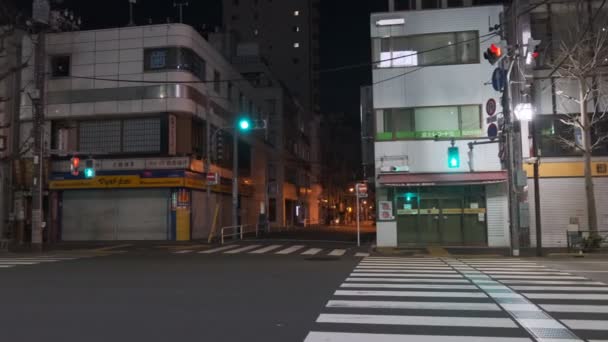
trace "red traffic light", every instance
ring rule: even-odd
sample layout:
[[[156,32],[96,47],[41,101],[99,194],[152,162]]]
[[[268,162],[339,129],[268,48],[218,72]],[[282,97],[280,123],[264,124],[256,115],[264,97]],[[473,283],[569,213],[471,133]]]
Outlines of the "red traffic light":
[[[490,51],[494,56],[498,57],[502,56],[502,51],[500,47],[494,44],[491,44],[490,47]]]
[[[534,59],[538,58],[540,54],[539,53],[538,51],[534,51],[532,54],[532,58]]]
[[[77,176],[79,175],[79,172],[80,158],[76,157],[72,157],[70,161],[70,170],[72,175]]]
[[[72,157],[71,160],[71,166],[75,167],[73,168],[78,168],[80,164],[80,158],[76,157]]]

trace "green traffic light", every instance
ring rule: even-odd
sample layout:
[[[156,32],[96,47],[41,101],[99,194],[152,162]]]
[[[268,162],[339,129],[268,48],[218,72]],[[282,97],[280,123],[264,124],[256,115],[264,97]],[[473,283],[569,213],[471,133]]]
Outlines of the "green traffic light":
[[[458,147],[449,147],[448,150],[448,167],[451,168],[459,168],[460,166],[460,160],[459,151]]]
[[[84,173],[85,178],[91,178],[95,177],[95,170],[92,168],[85,168]]]
[[[238,125],[239,129],[243,131],[246,131],[250,129],[251,127],[251,123],[249,119],[243,118],[239,120]]]

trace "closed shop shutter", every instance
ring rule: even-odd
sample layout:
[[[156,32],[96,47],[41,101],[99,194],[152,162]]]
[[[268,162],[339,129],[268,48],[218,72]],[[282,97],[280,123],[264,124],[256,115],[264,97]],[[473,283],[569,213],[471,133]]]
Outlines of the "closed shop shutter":
[[[192,239],[207,239],[210,232],[210,226],[206,219],[208,215],[207,210],[209,210],[212,218],[215,207],[208,208],[206,204],[207,201],[206,196],[206,192],[202,191],[192,191]],[[215,196],[215,193],[210,196]]]
[[[508,204],[508,199],[506,189],[506,183],[486,185],[487,226],[488,228],[488,246],[493,247],[506,247],[510,246]]]
[[[169,191],[165,189],[138,189],[136,190],[86,190],[64,191],[63,195],[62,218],[62,240],[67,241],[110,240],[164,240],[168,239],[169,215]]]
[[[567,247],[566,231],[571,217],[578,218],[580,230],[588,230],[588,226],[584,178],[541,178],[540,183],[540,194],[543,247]],[[608,178],[601,177],[594,178],[596,205],[598,216],[598,229],[603,230],[608,230],[608,215],[600,209],[608,207]],[[531,245],[536,246],[534,192],[533,179],[528,179],[530,210],[530,217]]]

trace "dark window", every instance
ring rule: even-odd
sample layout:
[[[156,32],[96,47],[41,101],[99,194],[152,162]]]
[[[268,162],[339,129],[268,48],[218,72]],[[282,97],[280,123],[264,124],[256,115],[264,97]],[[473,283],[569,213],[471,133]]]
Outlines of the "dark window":
[[[277,221],[276,220],[276,213],[277,211],[276,198],[270,198],[269,201],[269,205],[268,212],[269,218],[267,219],[271,222]]]
[[[233,0],[233,4],[236,6],[240,5],[239,4],[239,0]]]
[[[227,98],[230,102],[232,99],[233,86],[232,82],[229,81],[227,85]]]
[[[158,153],[161,149],[161,120],[157,117],[150,118],[136,118],[120,120],[93,120],[81,121],[79,124],[79,150],[95,153]]]
[[[206,75],[205,73],[206,65],[205,61],[189,48],[183,48],[172,47],[170,48],[152,48],[144,50],[144,71],[180,70],[189,71],[201,80],[206,80]]]
[[[51,59],[52,77],[65,77],[70,76],[70,56],[52,56]]]
[[[297,58],[293,58],[293,64],[298,64],[299,63],[299,59]]]
[[[463,1],[461,0],[448,0],[448,4],[447,2],[448,7],[463,7]]]
[[[219,71],[215,70],[214,73],[214,89],[216,93],[221,94],[221,76]]]
[[[439,0],[424,0],[426,1],[422,1],[422,9],[431,9],[440,8],[440,5]]]
[[[300,32],[300,27],[298,26],[293,26],[293,31],[296,32]]]
[[[238,20],[238,16],[236,15],[232,15],[231,19],[234,20]]]
[[[258,20],[259,19],[259,15],[256,11],[253,16],[254,20]]]
[[[415,9],[415,0],[395,0],[395,10],[399,11]]]
[[[537,142],[542,157],[578,156],[583,153],[577,148],[570,145],[575,142],[580,146],[581,144],[581,133],[576,133],[581,131],[560,121],[564,117],[557,115],[539,115],[535,118],[537,126]],[[598,137],[605,136],[608,132],[608,121],[600,121],[591,129],[592,143],[596,142]],[[604,142],[593,150],[592,154],[598,156],[604,156],[608,155],[608,142]]]

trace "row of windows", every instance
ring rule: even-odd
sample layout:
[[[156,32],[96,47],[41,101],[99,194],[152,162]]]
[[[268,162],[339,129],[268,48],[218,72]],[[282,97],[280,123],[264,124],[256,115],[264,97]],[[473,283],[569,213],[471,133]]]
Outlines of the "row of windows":
[[[142,118],[118,120],[95,120],[83,121],[79,123],[78,134],[78,150],[93,153],[157,153],[161,151],[161,121],[159,117],[153,118]]]
[[[536,115],[535,122],[537,126],[537,144],[540,151],[540,155],[546,157],[574,156],[578,156],[582,154],[580,150],[571,146],[563,141],[575,142],[579,145],[582,145],[580,131],[571,126],[566,124],[561,121],[564,117],[559,115]],[[596,142],[599,137],[605,137],[608,133],[608,120],[603,120],[594,125],[591,131],[591,135],[592,145]],[[598,146],[592,151],[592,155],[603,156],[608,156],[608,140]]]
[[[381,38],[375,38],[373,41],[374,61],[378,61],[376,68],[403,67],[458,64],[466,64],[479,63],[479,35],[478,31],[463,31],[461,32],[452,32],[427,34]]]
[[[399,11],[421,9],[432,9],[443,8],[444,6],[443,0],[420,0],[420,5],[417,4],[417,0],[395,0],[395,10]],[[445,4],[448,8],[468,6],[488,5],[493,4],[500,4],[504,1],[500,0],[448,0]]]
[[[385,109],[376,111],[376,140],[406,139],[423,139],[434,138],[435,136],[446,137],[456,137],[479,136],[481,133],[481,111],[479,105],[463,105],[461,106],[449,106],[406,108]]]

